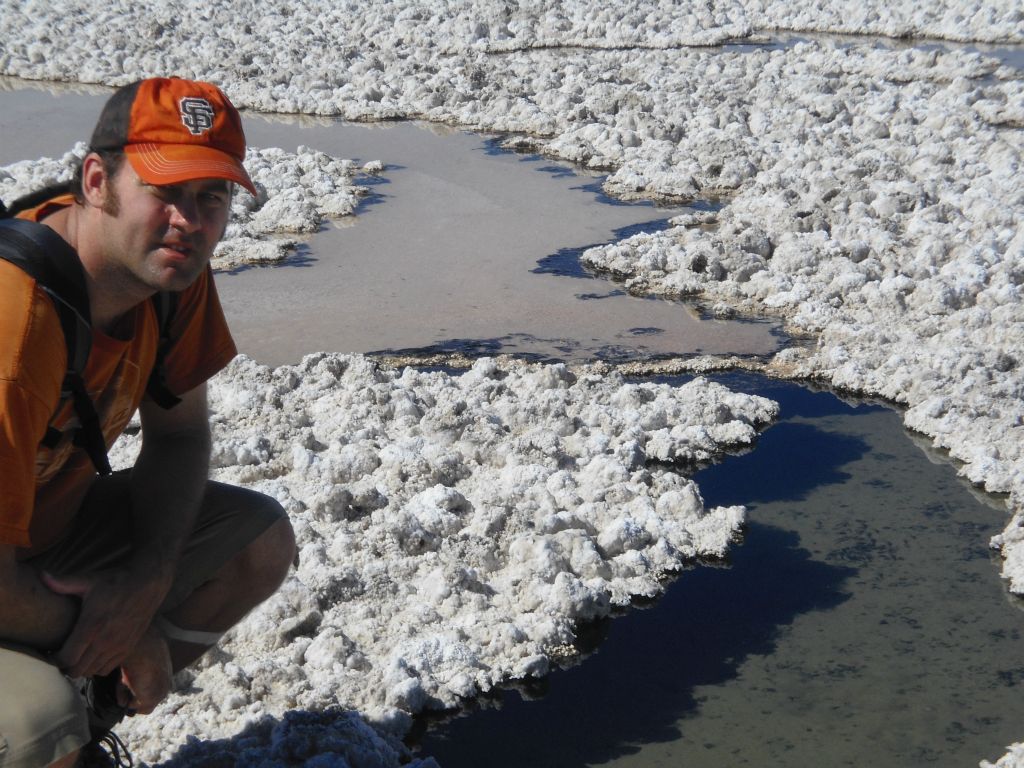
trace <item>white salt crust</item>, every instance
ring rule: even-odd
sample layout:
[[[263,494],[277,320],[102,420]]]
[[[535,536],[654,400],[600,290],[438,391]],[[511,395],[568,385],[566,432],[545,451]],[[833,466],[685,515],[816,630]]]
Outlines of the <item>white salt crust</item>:
[[[262,490],[284,504],[296,529],[301,564],[280,591],[227,636],[222,646],[178,681],[185,691],[173,695],[150,717],[136,719],[123,732],[146,760],[168,760],[186,733],[201,733],[204,739],[225,738],[264,716],[279,717],[290,709],[318,711],[339,703],[357,710],[385,732],[403,733],[411,712],[448,707],[508,679],[543,675],[574,640],[574,623],[600,617],[634,597],[658,594],[665,576],[699,557],[722,557],[745,519],[743,507],[705,509],[697,487],[678,470],[717,458],[724,449],[747,447],[778,412],[772,400],[734,393],[701,377],[681,387],[626,383],[619,374],[482,359],[463,375],[386,370],[366,357],[316,354],[297,365],[270,369],[240,356],[211,387],[213,478]],[[139,438],[120,440],[111,457],[116,464],[131,465]]]
[[[981,761],[980,768],[1019,768],[1024,765],[1024,743],[1018,743],[1008,747],[1008,753],[994,763],[984,760]]]
[[[795,330],[817,335],[813,348],[781,352],[770,367],[785,376],[817,378],[853,392],[883,396],[906,406],[906,423],[948,450],[970,482],[1008,495],[1009,525],[992,543],[1004,554],[1003,574],[1011,591],[1024,594],[1024,489],[1020,286],[1024,261],[1022,153],[1024,94],[1021,72],[975,52],[808,42],[782,50],[685,48],[776,29],[940,38],[953,41],[1024,42],[1024,15],[1017,0],[888,4],[720,2],[694,9],[682,4],[569,2],[552,9],[536,2],[263,3],[173,4],[157,10],[117,1],[92,8],[58,2],[24,11],[20,2],[1,0],[0,72],[29,78],[120,84],[143,74],[176,74],[215,80],[245,108],[363,118],[416,117],[523,135],[511,143],[613,172],[606,188],[622,196],[726,197],[724,210],[678,220],[676,228],[591,251],[585,258],[640,291],[700,295],[723,317],[739,309],[777,313]],[[1018,744],[997,765],[1024,765]]]

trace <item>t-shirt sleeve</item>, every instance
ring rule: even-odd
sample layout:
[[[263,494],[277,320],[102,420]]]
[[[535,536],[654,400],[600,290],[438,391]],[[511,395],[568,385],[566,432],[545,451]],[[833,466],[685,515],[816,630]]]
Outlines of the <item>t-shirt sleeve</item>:
[[[210,378],[230,362],[238,352],[227,325],[215,286],[211,269],[207,267],[206,271],[187,289],[179,294],[170,327],[170,335],[173,341],[165,359],[165,371],[168,388],[177,395],[184,394]]]
[[[3,261],[0,265],[0,301],[5,311],[0,314],[0,543],[23,547],[30,543],[29,526],[35,505],[37,448],[44,435],[60,395],[66,351],[59,322],[50,302],[27,275],[17,268]]]

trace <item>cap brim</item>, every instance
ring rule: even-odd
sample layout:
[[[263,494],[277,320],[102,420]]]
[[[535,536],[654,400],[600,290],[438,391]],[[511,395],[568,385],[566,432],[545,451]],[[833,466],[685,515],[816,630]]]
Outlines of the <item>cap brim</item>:
[[[242,163],[229,154],[210,147],[185,144],[130,144],[123,148],[132,167],[143,181],[150,184],[161,185],[173,184],[202,179],[218,178],[236,182],[256,196],[256,189]]]

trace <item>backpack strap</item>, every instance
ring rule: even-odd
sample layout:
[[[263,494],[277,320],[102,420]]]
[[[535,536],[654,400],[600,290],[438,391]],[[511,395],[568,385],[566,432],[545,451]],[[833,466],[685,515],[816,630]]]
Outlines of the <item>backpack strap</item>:
[[[61,392],[61,401],[71,399],[80,423],[74,442],[85,450],[99,473],[105,475],[111,474],[104,438],[97,413],[85,386],[83,377],[91,346],[92,329],[84,271],[74,249],[61,237],[47,226],[20,219],[1,219],[0,224],[0,257],[14,264],[30,275],[50,298],[58,314],[67,347],[67,365]],[[51,426],[43,442],[50,446],[60,435]]]
[[[147,384],[147,393],[154,402],[164,409],[171,409],[181,401],[169,388],[166,381],[166,358],[168,351],[172,345],[172,340],[170,336],[170,327],[177,305],[178,294],[172,292],[164,291],[153,295],[152,300],[158,321],[160,335],[156,359]]]

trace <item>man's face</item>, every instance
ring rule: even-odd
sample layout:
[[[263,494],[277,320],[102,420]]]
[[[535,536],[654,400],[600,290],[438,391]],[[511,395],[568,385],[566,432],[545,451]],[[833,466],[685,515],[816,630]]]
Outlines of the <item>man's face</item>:
[[[179,291],[191,284],[205,268],[216,245],[224,233],[230,212],[231,190],[229,182],[219,179],[207,179],[162,186],[150,185],[141,180],[126,161],[113,178],[109,178],[103,203],[103,247],[108,266],[117,271],[121,278],[143,293],[166,290]]]

